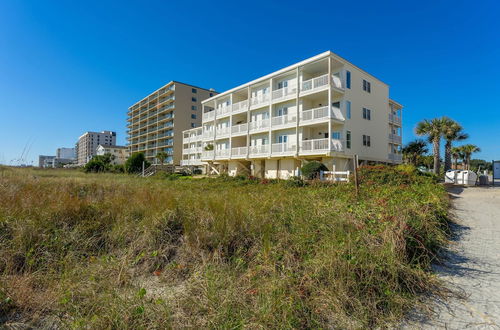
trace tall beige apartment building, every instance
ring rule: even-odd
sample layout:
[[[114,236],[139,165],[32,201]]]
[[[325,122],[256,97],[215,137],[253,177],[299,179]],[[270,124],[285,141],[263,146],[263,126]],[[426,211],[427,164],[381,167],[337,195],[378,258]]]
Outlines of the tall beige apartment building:
[[[160,152],[165,152],[168,156],[164,163],[179,165],[182,155],[182,131],[200,126],[202,117],[201,102],[217,94],[214,90],[205,89],[175,81],[172,81],[136,103],[129,108],[127,121],[129,149],[131,153],[143,152],[148,160],[154,164],[160,162],[154,157]]]
[[[233,175],[240,173],[250,173],[256,177],[277,178],[287,178],[298,174],[301,167],[305,162],[313,160],[322,161],[331,171],[344,171],[353,169],[353,156],[357,154],[361,162],[401,163],[402,106],[389,98],[389,86],[378,79],[332,52],[328,51],[214,96],[202,102],[203,108],[202,127],[185,131],[182,165],[205,165],[208,171]]]
[[[77,158],[77,165],[85,165],[96,153],[98,145],[111,146],[116,145],[116,132],[108,131],[103,131],[101,132],[87,132],[80,136],[75,146],[75,150]]]

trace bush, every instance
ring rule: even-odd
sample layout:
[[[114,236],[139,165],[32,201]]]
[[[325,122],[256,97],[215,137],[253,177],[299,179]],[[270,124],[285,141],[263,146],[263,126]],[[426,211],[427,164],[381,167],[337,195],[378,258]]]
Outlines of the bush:
[[[130,156],[127,160],[125,164],[125,169],[127,173],[139,173],[142,171],[143,161],[145,164],[145,168],[149,167],[150,163],[146,160],[144,154],[141,152],[137,153],[135,153]]]
[[[301,170],[302,176],[306,179],[310,179],[308,180],[319,178],[320,172],[323,171],[328,171],[328,169],[323,163],[316,161],[311,161],[302,166]]]
[[[86,173],[93,172],[97,173],[98,172],[104,172],[108,171],[111,167],[111,159],[105,155],[103,156],[97,155],[92,158],[83,168]]]

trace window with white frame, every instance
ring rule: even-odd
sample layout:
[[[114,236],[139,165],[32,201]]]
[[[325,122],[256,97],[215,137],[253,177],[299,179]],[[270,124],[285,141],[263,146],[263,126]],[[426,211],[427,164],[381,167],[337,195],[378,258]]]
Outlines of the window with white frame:
[[[363,90],[369,93],[371,93],[371,83],[363,79]]]
[[[351,119],[351,103],[350,101],[346,101],[345,106],[346,104],[346,117],[347,119]]]

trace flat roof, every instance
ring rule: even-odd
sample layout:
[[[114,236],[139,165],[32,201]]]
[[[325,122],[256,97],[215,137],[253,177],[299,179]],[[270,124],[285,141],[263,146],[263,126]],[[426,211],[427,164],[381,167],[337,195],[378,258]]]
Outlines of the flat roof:
[[[281,74],[291,70],[299,66],[305,65],[328,57],[332,57],[341,62],[349,63],[349,64],[378,81],[388,86],[389,85],[362,69],[336,54],[331,51],[327,51],[317,55],[291,65],[277,71],[271,73],[264,76],[251,81],[228,90],[212,97],[202,101],[202,104],[216,99],[251,85],[257,84],[272,77],[273,76]]]
[[[214,89],[210,88],[211,89],[204,88],[197,86],[189,84],[174,80],[171,81],[152,92],[148,94],[148,95],[136,102],[131,106],[130,105],[129,109],[134,106],[147,99],[153,94],[166,87],[173,84],[180,84],[191,87],[207,91],[212,92],[218,94]]]

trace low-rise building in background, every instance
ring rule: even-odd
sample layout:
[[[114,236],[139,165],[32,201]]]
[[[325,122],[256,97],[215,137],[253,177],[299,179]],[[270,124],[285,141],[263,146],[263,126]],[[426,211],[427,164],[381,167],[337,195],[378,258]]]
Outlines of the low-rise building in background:
[[[129,156],[128,146],[109,146],[99,145],[96,151],[96,155],[100,155],[102,156],[108,154],[113,155],[112,164],[120,165],[125,163]]]

